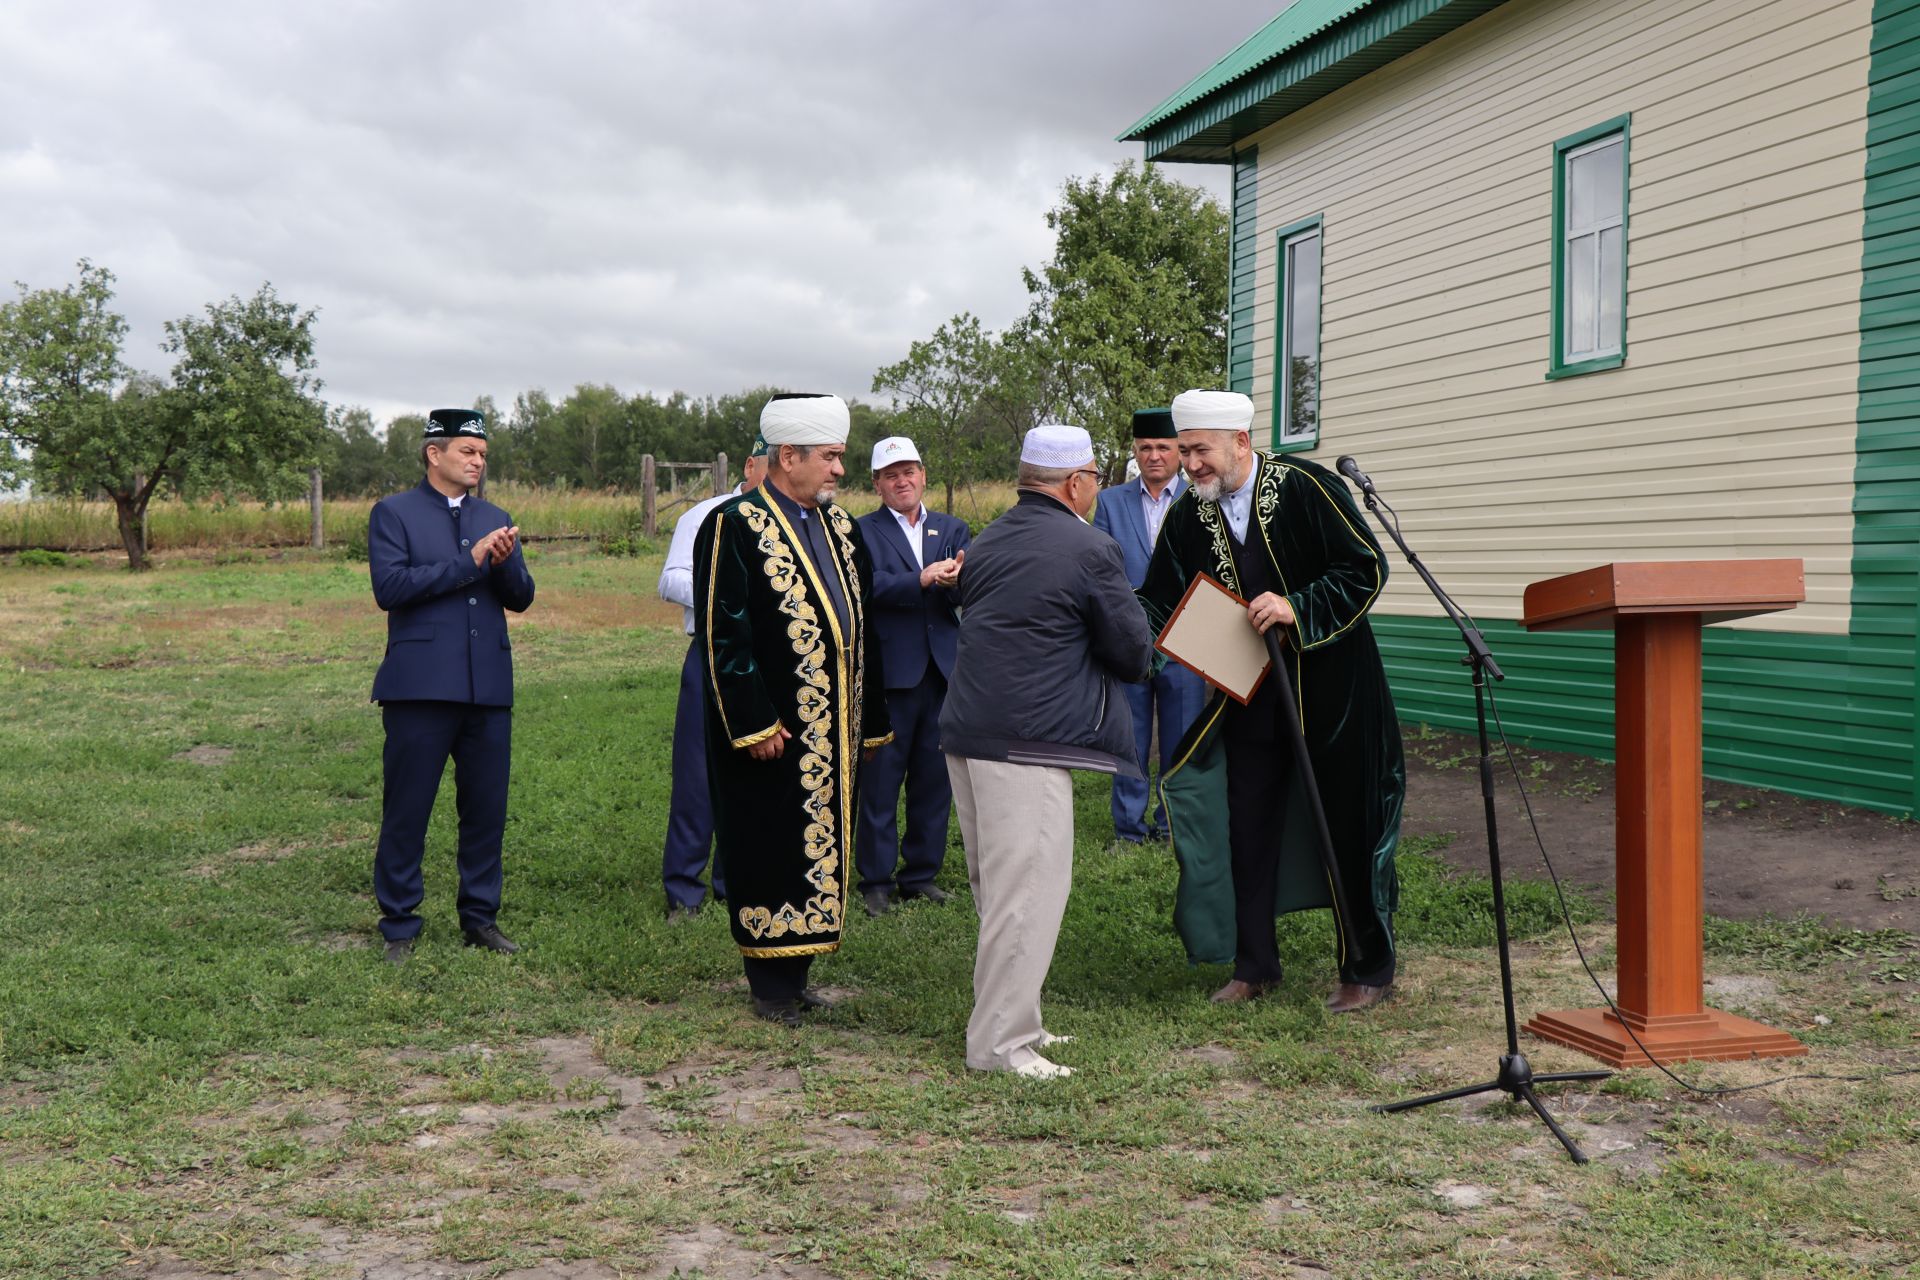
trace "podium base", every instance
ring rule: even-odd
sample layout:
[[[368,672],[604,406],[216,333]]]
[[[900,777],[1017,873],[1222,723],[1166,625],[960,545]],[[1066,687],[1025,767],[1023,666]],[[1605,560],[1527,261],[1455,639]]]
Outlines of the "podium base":
[[[1700,1014],[1675,1017],[1635,1018],[1634,1031],[1654,1058],[1650,1060],[1611,1011],[1602,1007],[1539,1013],[1524,1028],[1540,1038],[1574,1048],[1616,1068],[1651,1066],[1655,1058],[1662,1063],[1804,1056],[1808,1048],[1793,1037],[1765,1024],[1709,1008]]]

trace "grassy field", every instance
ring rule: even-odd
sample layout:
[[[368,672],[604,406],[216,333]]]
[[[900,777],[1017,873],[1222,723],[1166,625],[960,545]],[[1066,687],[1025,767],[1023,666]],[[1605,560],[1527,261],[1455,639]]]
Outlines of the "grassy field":
[[[155,554],[197,551],[236,553],[251,549],[306,547],[310,536],[310,509],[305,499],[271,506],[251,502],[187,504],[176,500],[156,501],[149,510],[149,537]],[[509,510],[531,541],[572,540],[600,543],[636,537],[642,530],[642,507],[637,495],[499,485],[489,491],[488,498]],[[36,548],[79,553],[120,551],[113,504],[51,498],[0,503],[0,551]],[[325,500],[322,518],[328,547],[363,545],[371,499]],[[955,512],[979,528],[1013,503],[1013,486],[995,483],[962,488],[955,494]],[[673,521],[692,503],[711,495],[707,487],[694,487],[675,494],[662,494],[657,506],[660,537],[670,536]],[[845,486],[842,501],[857,515],[879,506],[876,494],[856,483]],[[943,495],[935,491],[928,500],[938,503]]]
[[[1805,1081],[1719,1099],[1689,1095],[1643,1072],[1551,1099],[1595,1163],[1575,1168],[1532,1117],[1495,1098],[1382,1118],[1369,1105],[1490,1075],[1501,1037],[1485,882],[1446,874],[1426,851],[1404,852],[1403,978],[1397,997],[1372,1014],[1333,1020],[1319,1008],[1330,978],[1324,919],[1286,922],[1284,991],[1243,1008],[1205,1002],[1224,972],[1186,967],[1168,923],[1174,878],[1165,849],[1111,850],[1100,780],[1081,781],[1075,888],[1048,993],[1049,1026],[1079,1039],[1058,1054],[1081,1074],[1051,1085],[969,1073],[960,1065],[975,930],[957,846],[941,881],[958,900],[851,922],[847,947],[815,969],[844,1004],[797,1033],[748,1018],[737,958],[716,913],[674,926],[662,920],[659,871],[674,683],[684,642],[652,590],[659,561],[533,547],[540,599],[514,632],[519,688],[504,927],[528,946],[512,960],[463,949],[453,923],[450,803],[435,817],[423,946],[403,971],[380,962],[368,878],[379,804],[380,720],[365,695],[383,641],[362,565],[303,555],[244,563],[171,560],[149,575],[0,567],[0,942],[0,1276],[478,1276],[1101,1277],[1881,1276],[1913,1274],[1920,1229],[1920,1077]],[[1815,1050],[1807,1062],[1689,1067],[1691,1077],[1739,1085],[1794,1069],[1855,1076],[1913,1062],[1920,1018],[1912,984],[1856,967],[1813,926],[1716,925],[1710,966],[1719,1003],[1795,1031]],[[1522,1010],[1594,1003],[1548,899],[1535,885],[1513,892]],[[1528,1042],[1538,1070],[1589,1066],[1568,1051]],[[1611,954],[1603,910],[1582,903],[1591,950]]]

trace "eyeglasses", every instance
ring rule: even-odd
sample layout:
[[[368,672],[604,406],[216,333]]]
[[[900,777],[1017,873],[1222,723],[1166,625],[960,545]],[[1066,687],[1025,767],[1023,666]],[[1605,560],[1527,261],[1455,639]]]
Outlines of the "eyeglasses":
[[[1098,480],[1101,474],[1097,469],[1081,469],[1071,473],[1076,476],[1091,476]]]

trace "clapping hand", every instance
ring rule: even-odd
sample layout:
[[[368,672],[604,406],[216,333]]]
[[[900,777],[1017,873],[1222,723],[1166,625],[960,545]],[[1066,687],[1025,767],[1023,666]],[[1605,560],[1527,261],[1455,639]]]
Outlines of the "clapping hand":
[[[964,561],[965,551],[961,550],[953,557],[925,566],[922,571],[920,580],[923,590],[934,587],[951,588],[956,586]]]
[[[517,525],[494,530],[478,540],[471,548],[472,556],[476,567],[496,566],[505,562],[518,547],[519,530]]]

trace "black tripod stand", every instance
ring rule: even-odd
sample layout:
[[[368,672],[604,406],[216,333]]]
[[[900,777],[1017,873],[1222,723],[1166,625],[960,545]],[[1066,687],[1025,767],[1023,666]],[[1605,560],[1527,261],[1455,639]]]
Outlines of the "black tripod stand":
[[[1500,1057],[1497,1077],[1487,1081],[1372,1108],[1375,1112],[1392,1113],[1497,1090],[1529,1105],[1577,1163],[1588,1163],[1588,1157],[1553,1118],[1534,1091],[1537,1084],[1605,1079],[1613,1073],[1605,1069],[1536,1075],[1518,1045],[1510,950],[1498,838],[1490,744],[1485,706],[1487,677],[1504,679],[1479,630],[1448,596],[1403,538],[1391,507],[1378,500],[1371,481],[1347,458],[1340,469],[1360,485],[1367,508],[1396,545],[1460,632],[1468,651],[1461,664],[1470,667],[1475,698],[1479,751],[1479,774],[1485,815],[1506,1034],[1506,1053]]]

